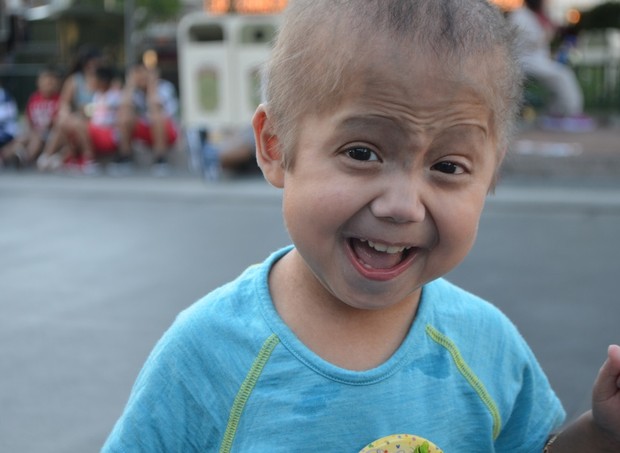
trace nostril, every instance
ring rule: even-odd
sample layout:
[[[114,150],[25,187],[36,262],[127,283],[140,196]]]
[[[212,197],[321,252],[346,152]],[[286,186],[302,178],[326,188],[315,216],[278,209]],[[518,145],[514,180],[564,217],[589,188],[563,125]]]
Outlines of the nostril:
[[[426,214],[426,208],[423,200],[423,196],[421,184],[416,180],[412,180],[411,176],[403,177],[397,176],[389,181],[389,185],[370,203],[370,210],[375,217],[389,222],[398,224],[424,221]]]

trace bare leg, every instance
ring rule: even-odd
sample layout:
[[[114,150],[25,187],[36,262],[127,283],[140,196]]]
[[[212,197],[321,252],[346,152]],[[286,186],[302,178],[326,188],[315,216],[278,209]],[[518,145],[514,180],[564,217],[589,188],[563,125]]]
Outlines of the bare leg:
[[[70,131],[75,138],[78,149],[86,160],[93,160],[95,156],[94,148],[90,136],[88,129],[88,124],[87,120],[79,116],[74,116],[68,124]]]
[[[118,123],[120,135],[119,146],[118,152],[120,157],[130,157],[132,153],[132,138],[133,132],[136,122],[136,116],[132,105],[128,103],[123,103],[119,109],[118,114]]]
[[[44,145],[44,141],[42,137],[37,133],[32,133],[28,138],[24,144],[27,154],[27,160],[29,164],[34,163],[41,153]]]
[[[43,150],[42,155],[48,157],[52,155],[58,151],[66,142],[66,137],[64,128],[62,123],[59,122],[52,130],[48,139],[45,144]]]
[[[163,157],[167,150],[166,118],[160,108],[157,113],[151,116],[150,120],[151,132],[153,140],[153,154],[155,159]]]

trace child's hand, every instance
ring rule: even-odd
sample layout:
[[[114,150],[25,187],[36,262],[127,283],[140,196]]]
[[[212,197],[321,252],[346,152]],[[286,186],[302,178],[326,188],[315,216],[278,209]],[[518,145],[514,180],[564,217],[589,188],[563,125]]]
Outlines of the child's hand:
[[[615,441],[620,442],[620,346],[616,345],[611,345],[608,350],[608,358],[600,370],[593,389],[593,397],[592,412],[595,423],[600,428],[608,435],[612,437]]]

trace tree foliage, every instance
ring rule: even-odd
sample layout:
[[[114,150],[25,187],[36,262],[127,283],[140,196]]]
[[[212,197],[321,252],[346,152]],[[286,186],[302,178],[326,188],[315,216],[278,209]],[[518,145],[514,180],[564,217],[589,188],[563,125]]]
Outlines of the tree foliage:
[[[582,18],[579,25],[581,29],[586,30],[612,28],[620,28],[620,1],[611,1],[597,5],[588,11],[587,11],[582,14]]]
[[[134,11],[139,12],[149,20],[164,20],[173,18],[177,16],[181,10],[181,0],[133,0]],[[113,9],[123,14],[125,5],[125,0],[74,0],[73,5],[83,7],[87,6],[99,9]]]
[[[152,19],[158,19],[163,20],[172,18],[177,16],[181,9],[181,0],[135,0],[136,6],[143,8],[146,10],[148,16]]]

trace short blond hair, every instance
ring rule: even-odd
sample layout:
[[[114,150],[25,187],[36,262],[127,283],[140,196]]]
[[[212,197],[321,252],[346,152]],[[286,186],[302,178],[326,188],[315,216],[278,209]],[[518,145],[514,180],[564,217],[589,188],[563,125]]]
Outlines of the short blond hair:
[[[270,60],[265,68],[263,96],[276,134],[283,147],[285,165],[289,166],[293,163],[297,137],[297,127],[307,113],[321,114],[337,106],[347,93],[347,88],[355,79],[359,61],[364,55],[364,45],[381,33],[400,46],[411,46],[413,51],[429,52],[445,64],[458,65],[465,60],[488,61],[489,72],[484,81],[487,101],[492,112],[498,146],[507,146],[520,105],[522,81],[522,73],[516,59],[516,35],[498,9],[486,0],[291,0],[284,14],[283,22]]]

